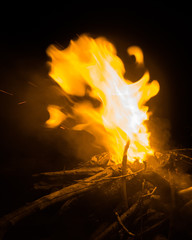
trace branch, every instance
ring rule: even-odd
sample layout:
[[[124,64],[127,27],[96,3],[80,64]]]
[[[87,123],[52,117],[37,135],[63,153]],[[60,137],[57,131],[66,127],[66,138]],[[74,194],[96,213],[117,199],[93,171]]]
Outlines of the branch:
[[[77,195],[88,191],[92,189],[98,183],[97,180],[99,179],[103,179],[108,178],[114,175],[114,173],[119,170],[118,169],[117,167],[113,169],[109,167],[93,176],[88,178],[87,181],[83,181],[69,186],[61,189],[50,194],[44,196],[18,209],[13,212],[6,215],[0,219],[0,239],[2,239],[4,235],[10,226],[14,225],[26,217],[39,211],[44,209],[53,204],[64,201]]]
[[[123,223],[118,213],[116,211],[115,214],[117,217],[117,219],[119,223],[126,232],[131,236],[135,236],[135,234],[134,234],[127,229]]]
[[[103,231],[100,235],[95,238],[95,239],[100,240],[104,239],[108,239],[107,237],[113,233],[117,232],[117,231],[119,228],[120,227],[119,222],[116,221],[114,222]],[[133,204],[129,209],[120,216],[119,215],[119,219],[122,223],[124,221],[134,213],[140,206],[140,200],[139,200]]]
[[[37,189],[48,190],[56,188],[62,188],[66,182],[70,183],[70,182],[78,179],[82,179],[86,177],[92,176],[104,170],[104,168],[100,167],[84,167],[80,168],[71,170],[67,170],[52,172],[46,172],[35,174],[33,176],[37,182],[34,184],[34,188]]]
[[[80,178],[87,176],[91,176],[95,174],[104,170],[104,168],[100,167],[91,167],[93,168],[88,167],[84,167],[82,168],[71,170],[67,170],[52,172],[46,172],[35,174],[34,173],[33,177],[38,178],[44,178],[52,181],[59,180],[59,181],[64,179],[66,177],[77,179]]]
[[[122,163],[122,175],[126,175],[127,173],[127,152],[130,144],[130,140],[128,140],[124,148],[123,158]],[[128,208],[127,190],[126,179],[127,178],[123,178],[122,181],[123,196],[126,209],[127,208]]]

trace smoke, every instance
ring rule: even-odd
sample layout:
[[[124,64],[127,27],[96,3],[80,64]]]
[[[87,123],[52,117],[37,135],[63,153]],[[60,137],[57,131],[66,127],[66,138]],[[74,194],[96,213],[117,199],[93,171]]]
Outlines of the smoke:
[[[152,147],[155,151],[160,151],[170,149],[171,133],[171,124],[169,120],[170,119],[156,117],[152,115],[147,123],[147,124],[149,131],[151,134],[150,138],[150,142]]]

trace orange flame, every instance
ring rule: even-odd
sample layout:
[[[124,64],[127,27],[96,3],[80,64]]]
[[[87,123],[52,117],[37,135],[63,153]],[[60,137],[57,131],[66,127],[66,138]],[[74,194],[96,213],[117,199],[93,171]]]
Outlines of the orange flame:
[[[47,122],[49,127],[54,127],[58,125],[69,116],[79,119],[77,123],[72,129],[75,130],[85,130],[94,135],[96,143],[105,147],[111,154],[116,163],[120,163],[122,159],[124,147],[129,139],[130,145],[128,151],[128,160],[133,162],[136,158],[143,161],[147,155],[153,153],[149,143],[149,138],[150,134],[144,122],[149,119],[148,107],[144,105],[149,99],[157,94],[159,90],[159,83],[155,80],[149,83],[150,76],[147,70],[141,79],[134,83],[124,78],[125,70],[123,63],[116,53],[115,47],[109,42],[105,38],[101,37],[94,39],[86,35],[82,35],[75,41],[71,41],[69,46],[63,50],[59,50],[56,46],[52,45],[48,48],[47,53],[51,58],[50,67],[51,65],[50,75],[60,86],[66,95],[70,98],[70,96],[87,96],[91,99],[96,99],[101,103],[96,107],[89,99],[79,102],[73,100],[72,114],[60,112],[59,108],[52,106],[48,108],[50,114],[50,118]],[[129,55],[135,55],[136,63],[143,64],[143,55],[142,50],[138,47],[134,46],[127,49]]]

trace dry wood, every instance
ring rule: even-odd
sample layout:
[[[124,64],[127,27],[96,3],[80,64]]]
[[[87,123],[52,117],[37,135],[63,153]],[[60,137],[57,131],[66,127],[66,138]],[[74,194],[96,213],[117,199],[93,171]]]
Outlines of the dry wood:
[[[127,173],[127,153],[130,143],[129,139],[127,143],[125,146],[123,155],[122,166],[122,175],[126,175]],[[127,191],[126,182],[126,178],[124,178],[123,177],[122,182],[123,195],[125,207],[128,208],[128,204]]]
[[[59,180],[59,181],[65,179],[65,177],[71,177],[77,179],[79,179],[86,176],[91,176],[95,174],[104,170],[104,168],[100,167],[91,167],[93,168],[87,167],[83,167],[81,168],[69,170],[65,170],[53,172],[46,172],[35,174],[34,173],[33,177],[38,178],[44,178],[52,181]]]
[[[146,180],[153,184],[153,186],[157,187],[157,190],[163,201],[169,201],[171,198],[171,190],[170,183],[164,178],[159,174],[158,173],[153,171],[148,170],[146,171],[141,171],[138,175],[138,177],[142,177],[141,178]]]
[[[114,168],[109,167],[104,170],[100,172],[95,175],[90,177],[85,180],[75,184],[71,185],[60,190],[44,196],[24,206],[13,212],[6,215],[0,219],[0,239],[4,238],[3,237],[3,236],[11,225],[14,225],[21,220],[30,215],[37,212],[37,211],[42,210],[53,204],[64,201],[70,198],[72,198],[80,194],[88,191],[94,188],[95,185],[98,185],[98,179],[103,179],[108,178],[112,176],[116,173],[117,173],[119,169],[118,167]],[[104,183],[101,180],[100,184]]]
[[[188,187],[190,188],[183,189],[178,192],[179,196],[180,196],[184,199],[187,200],[191,200],[192,198],[192,187]]]
[[[86,164],[90,167],[91,166],[99,166],[106,167],[107,165],[114,164],[111,154],[108,152],[104,152],[93,156]]]
[[[98,190],[97,187],[102,187],[102,192],[104,188],[104,183],[119,179],[121,184],[123,182],[124,199],[126,203],[127,192],[124,192],[127,180],[133,179],[133,181],[139,179],[140,183],[144,179],[152,184],[147,193],[142,195],[138,201],[136,195],[135,201],[129,209],[120,216],[117,214],[117,220],[109,226],[98,236],[93,239],[107,239],[112,233],[116,234],[119,229],[122,228],[131,236],[130,232],[123,223],[129,221],[133,215],[137,214],[142,207],[142,212],[145,214],[146,209],[143,210],[144,204],[148,209],[149,205],[149,200],[152,207],[152,198],[155,191],[158,194],[159,198],[158,202],[161,207],[165,204],[169,209],[165,209],[165,213],[169,213],[170,209],[170,205],[172,197],[171,192],[170,179],[166,180],[158,170],[152,171],[145,169],[139,169],[138,171],[129,173],[127,171],[131,168],[127,168],[127,164],[125,159],[128,146],[128,143],[125,148],[124,157],[121,166],[116,166],[104,168],[106,156],[98,157],[97,161],[99,164],[95,167],[84,167],[77,169],[64,171],[41,173],[34,176],[37,179],[44,180],[45,185],[50,186],[55,186],[65,184],[66,179],[79,180],[74,184],[63,188],[50,194],[48,194],[24,206],[13,212],[6,215],[0,219],[0,239],[2,239],[8,228],[17,223],[26,217],[59,202],[64,202],[60,212],[72,207],[71,206],[74,202],[79,200],[79,195],[94,190]],[[192,193],[192,187],[179,191],[174,197],[180,197],[186,203],[183,208],[180,209],[180,213],[186,221],[191,218],[192,208],[192,203],[191,199]],[[155,220],[152,224],[147,225],[142,231],[136,234],[136,238],[141,237],[145,234],[159,227],[167,221],[167,217],[158,221]],[[174,154],[166,154],[166,163],[171,161],[171,156],[174,157],[179,154]],[[158,206],[153,204],[153,209],[158,212]],[[148,199],[148,205],[143,203]],[[164,155],[159,157],[164,160]],[[153,186],[153,189],[150,193],[149,191]],[[84,179],[83,178],[87,176],[91,176]],[[41,182],[39,186],[43,183]]]
[[[131,232],[127,229],[127,226],[126,228],[122,221],[118,213],[119,212],[115,212],[115,213],[117,217],[117,219],[119,223],[126,232],[131,236],[135,236],[135,234]]]
[[[33,188],[36,190],[43,190],[48,191],[52,191],[56,190],[55,191],[60,189],[66,186],[66,184],[61,183],[63,182],[59,183],[55,183],[51,184],[47,182],[43,182],[41,181],[37,183],[34,183]]]
[[[46,172],[35,174],[33,176],[37,182],[34,185],[34,189],[38,190],[39,189],[43,190],[47,190],[64,187],[65,184],[66,186],[66,183],[73,180],[82,179],[86,177],[92,176],[104,170],[104,168],[100,167],[83,167],[81,168],[69,170],[65,170],[53,172]]]
[[[120,227],[119,221],[116,221],[113,223],[104,230],[100,235],[95,238],[95,239],[100,240],[104,239],[108,239],[108,237],[111,233],[112,234],[117,231]],[[122,222],[126,220],[129,217],[137,210],[140,205],[140,201],[135,202],[126,212],[124,212],[120,217],[119,215],[119,220]]]

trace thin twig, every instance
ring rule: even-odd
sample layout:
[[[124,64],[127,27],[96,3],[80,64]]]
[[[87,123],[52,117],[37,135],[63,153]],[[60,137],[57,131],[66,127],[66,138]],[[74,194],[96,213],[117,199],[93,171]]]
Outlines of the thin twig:
[[[189,149],[178,149],[168,150],[168,152],[174,154],[175,156],[179,156],[190,159],[191,161],[192,159],[192,158],[184,154],[180,153],[174,153],[177,151],[188,151],[186,150],[192,151],[192,148],[187,148]]]
[[[178,154],[179,156],[190,159],[192,162],[192,158],[186,155],[182,154]]]
[[[142,198],[146,197],[151,196],[153,195],[157,188],[156,186],[152,191],[153,192],[143,195],[142,194]]]
[[[172,149],[168,151],[192,151],[192,148],[184,148],[180,149]]]
[[[127,152],[130,144],[130,140],[128,140],[124,148],[124,150],[122,162],[122,175],[126,175],[127,173]],[[126,177],[122,178],[122,185],[123,195],[125,206],[127,209],[128,207],[128,203],[127,192]]]
[[[119,212],[115,212],[115,214],[117,217],[117,219],[122,228],[131,236],[135,236],[135,234],[129,231],[123,223],[118,213]]]

